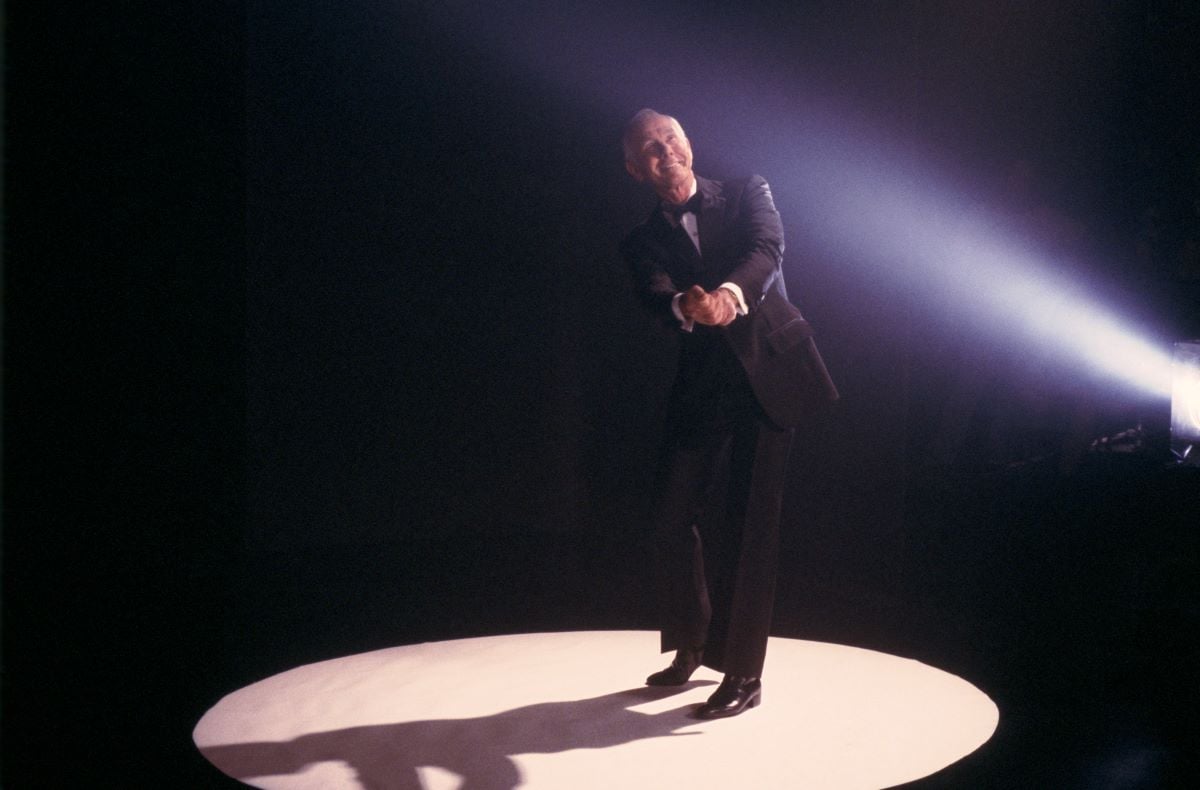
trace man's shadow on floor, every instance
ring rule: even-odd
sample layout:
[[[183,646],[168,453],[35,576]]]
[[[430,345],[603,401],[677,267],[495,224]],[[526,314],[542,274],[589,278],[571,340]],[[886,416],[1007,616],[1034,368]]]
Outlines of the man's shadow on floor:
[[[327,761],[343,761],[355,771],[363,790],[422,790],[417,767],[440,767],[463,777],[462,790],[511,790],[521,785],[522,775],[512,755],[610,747],[644,739],[701,733],[677,733],[679,729],[696,723],[688,714],[694,705],[682,706],[659,714],[641,714],[628,708],[715,682],[695,680],[683,686],[670,688],[641,687],[576,701],[540,703],[477,718],[430,720],[355,727],[305,735],[289,741],[243,743],[200,748],[206,758],[228,775],[241,780],[302,772],[306,766]]]

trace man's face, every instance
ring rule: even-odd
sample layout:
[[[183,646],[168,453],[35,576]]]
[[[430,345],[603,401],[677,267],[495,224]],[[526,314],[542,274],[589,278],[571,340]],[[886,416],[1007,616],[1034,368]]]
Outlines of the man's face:
[[[672,193],[690,184],[693,178],[692,167],[693,156],[690,144],[679,124],[672,118],[665,116],[654,116],[641,125],[629,138],[633,158],[626,161],[626,169],[637,181],[649,183],[659,194]]]

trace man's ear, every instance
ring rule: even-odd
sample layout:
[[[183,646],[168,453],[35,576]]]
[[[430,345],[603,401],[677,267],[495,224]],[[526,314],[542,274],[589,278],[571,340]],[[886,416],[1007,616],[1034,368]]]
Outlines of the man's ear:
[[[626,158],[625,163],[625,167],[628,173],[638,182],[643,182],[645,178],[638,164]]]

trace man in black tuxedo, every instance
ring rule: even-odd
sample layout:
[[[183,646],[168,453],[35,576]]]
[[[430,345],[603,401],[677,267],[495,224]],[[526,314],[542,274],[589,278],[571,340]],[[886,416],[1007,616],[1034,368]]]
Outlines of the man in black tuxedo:
[[[761,678],[774,599],[780,514],[786,463],[795,424],[815,406],[838,398],[813,341],[811,327],[788,301],[782,275],[783,229],[767,183],[758,176],[723,183],[694,176],[691,145],[677,120],[645,108],[631,118],[623,138],[626,168],[633,178],[652,187],[661,200],[649,218],[630,233],[620,247],[648,307],[682,332],[679,367],[670,397],[656,508],[664,613],[662,650],[677,650],[670,666],[647,677],[648,685],[682,685],[702,663],[725,674],[722,683],[697,714],[702,718],[731,717],[761,702]]]

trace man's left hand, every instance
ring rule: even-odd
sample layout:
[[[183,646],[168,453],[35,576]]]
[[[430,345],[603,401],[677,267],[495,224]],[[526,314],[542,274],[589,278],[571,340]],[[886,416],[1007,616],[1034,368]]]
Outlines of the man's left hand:
[[[721,288],[705,293],[696,286],[687,294],[688,308],[684,313],[690,313],[689,317],[701,324],[717,326],[725,326],[733,322],[737,315],[737,306],[735,296],[727,289]]]

